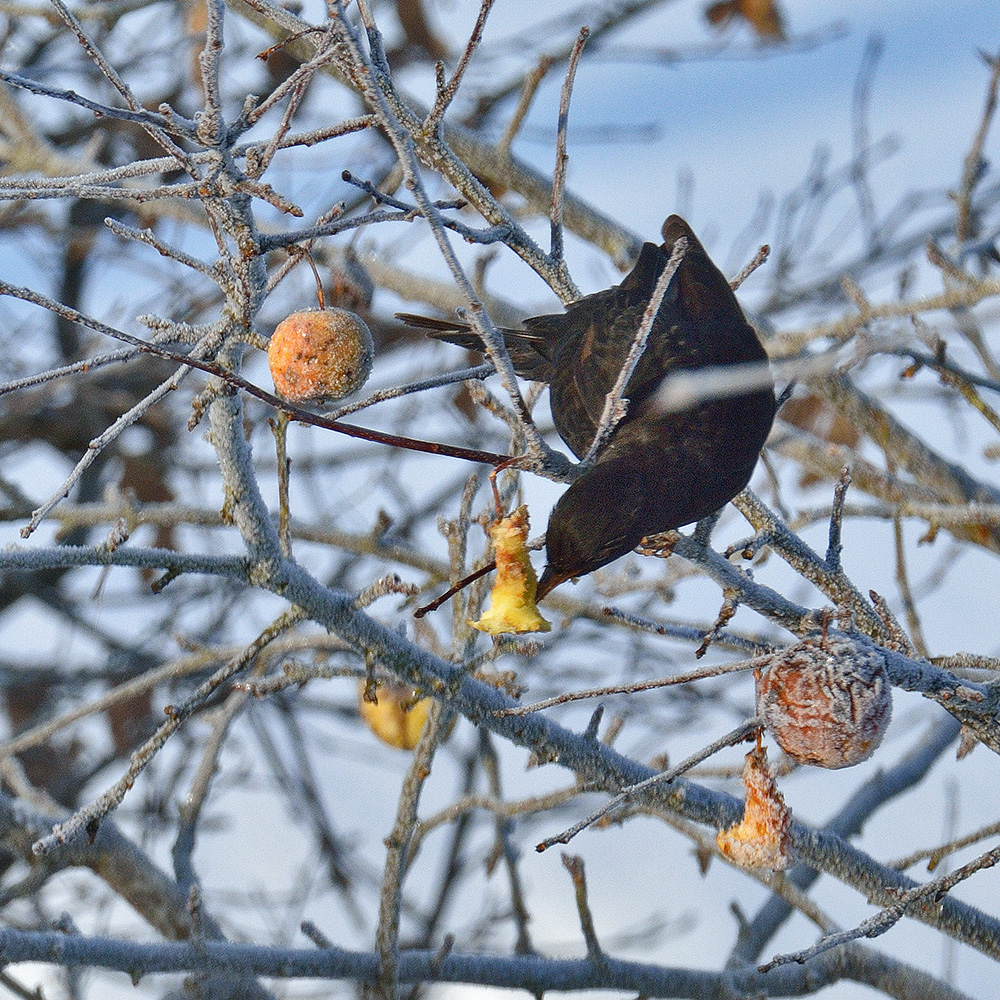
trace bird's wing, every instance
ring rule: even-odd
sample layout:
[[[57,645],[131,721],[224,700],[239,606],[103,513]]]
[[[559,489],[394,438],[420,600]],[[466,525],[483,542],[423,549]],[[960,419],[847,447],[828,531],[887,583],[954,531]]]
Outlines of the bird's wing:
[[[662,232],[667,250],[679,236],[687,237],[688,247],[675,281],[678,313],[686,319],[697,336],[697,347],[702,365],[762,361],[766,359],[766,355],[753,328],[747,322],[734,292],[725,276],[711,259],[686,222],[678,216],[672,215],[664,223]]]

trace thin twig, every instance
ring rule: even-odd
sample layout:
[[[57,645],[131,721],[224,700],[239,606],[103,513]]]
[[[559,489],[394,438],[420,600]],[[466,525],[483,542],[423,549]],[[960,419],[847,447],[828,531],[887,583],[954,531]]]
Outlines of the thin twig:
[[[1000,846],[950,873],[932,881],[904,891],[895,890],[891,893],[899,898],[899,902],[883,908],[880,912],[863,921],[853,929],[826,936],[813,946],[795,953],[779,955],[767,963],[758,967],[758,971],[765,973],[782,965],[793,963],[801,964],[831,949],[862,937],[874,938],[888,932],[905,914],[909,906],[925,900],[929,897],[939,900],[957,885],[979,871],[990,868],[1000,863]]]
[[[984,54],[983,58],[991,70],[984,107],[976,134],[963,162],[962,176],[956,197],[958,211],[955,229],[957,239],[962,243],[973,237],[972,196],[977,184],[983,176],[983,151],[990,127],[996,110],[998,89],[1000,85],[1000,54],[990,57]]]
[[[566,150],[569,112],[572,89],[579,60],[590,33],[589,28],[585,26],[580,29],[576,42],[570,54],[560,100],[556,146],[556,158],[553,176],[552,195],[550,209],[550,221],[551,241],[550,254],[554,261],[562,263],[564,254],[563,223],[566,168],[568,157]]]
[[[599,965],[606,964],[606,957],[601,947],[597,936],[592,913],[589,906],[584,862],[581,857],[564,854],[562,856],[562,863],[569,873],[573,882],[578,915],[587,950],[587,957],[590,962]]]
[[[162,256],[175,261],[203,275],[216,284],[220,275],[216,269],[191,255],[169,245],[154,234],[151,228],[139,229],[122,223],[116,219],[109,217],[104,219],[104,225],[116,235],[124,239],[131,239],[145,244],[153,248]]]
[[[278,509],[279,515],[278,532],[283,556],[291,559],[291,517],[289,501],[289,486],[291,461],[287,453],[287,442],[288,416],[284,411],[280,411],[271,426],[275,441],[278,489]]]
[[[456,95],[467,68],[481,40],[485,24],[495,0],[481,0],[479,13],[477,19],[461,57],[451,78],[443,87],[439,87],[435,100],[423,123],[424,130],[430,133],[436,133],[440,128],[445,113]]]
[[[909,638],[906,646],[914,648],[918,656],[929,657],[929,651],[924,638],[920,619],[917,609],[908,574],[906,556],[901,517],[897,514],[893,519],[893,534],[895,549],[895,577],[904,609],[909,630]],[[891,456],[887,455],[887,467],[890,474],[896,473],[895,464]]]
[[[581,691],[566,693],[536,702],[529,705],[505,708],[494,713],[499,716],[525,716],[548,708],[581,700],[624,694],[630,694],[682,684],[726,674],[756,669],[769,661],[770,655],[757,658],[699,668],[670,677],[635,682],[619,685],[612,685]]]
[[[538,60],[534,68],[525,74],[518,103],[497,145],[497,153],[505,157],[510,155],[510,147],[521,128],[537,92],[539,86],[551,67],[554,60],[551,56],[543,54]]]
[[[536,851],[542,852],[558,843],[564,845],[589,826],[656,786],[670,783],[683,774],[720,750],[736,745],[750,738],[762,728],[764,720],[754,717],[675,766],[623,789],[604,805],[561,834],[546,839],[536,846]]]
[[[849,466],[845,465],[841,471],[840,477],[835,489],[829,524],[828,545],[825,560],[826,566],[831,573],[837,573],[841,572],[842,534],[843,511],[847,493],[852,481]]]
[[[770,254],[771,249],[769,245],[765,244],[760,246],[754,255],[729,283],[731,288],[736,292],[740,287],[750,275],[766,262]]]
[[[926,848],[915,851],[893,862],[891,866],[900,870],[904,870],[922,861],[927,860],[927,871],[934,871],[945,857],[965,847],[983,840],[1000,834],[1000,822],[995,822],[982,827],[973,832],[951,840],[946,843],[933,848]]]
[[[178,388],[192,370],[186,364],[178,370],[117,419],[99,435],[89,442],[86,450],[71,472],[53,494],[33,512],[29,520],[20,532],[22,538],[28,538],[37,528],[54,507],[64,500],[86,471],[108,445],[119,437],[123,432],[136,423],[157,403]]]
[[[612,388],[606,397],[604,406],[595,436],[582,462],[584,466],[591,464],[602,451],[616,428],[627,413],[628,400],[623,397],[629,381],[642,356],[668,287],[681,263],[688,247],[687,238],[682,236],[676,240],[669,259],[656,284],[621,370]]]
[[[425,781],[430,776],[432,762],[441,737],[444,720],[443,706],[435,704],[431,709],[401,791],[393,829],[386,841],[386,860],[380,896],[380,906],[375,948],[378,958],[378,987],[382,1000],[395,1000],[398,994],[400,950],[399,945],[400,915],[402,887],[409,861],[410,844],[417,821],[417,809]]]

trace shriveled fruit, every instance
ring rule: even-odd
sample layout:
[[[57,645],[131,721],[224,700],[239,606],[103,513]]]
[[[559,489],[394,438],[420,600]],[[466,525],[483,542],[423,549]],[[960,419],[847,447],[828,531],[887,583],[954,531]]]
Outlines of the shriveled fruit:
[[[779,871],[788,868],[792,864],[791,836],[791,814],[778,790],[768,765],[765,750],[759,747],[746,755],[743,777],[746,794],[744,816],[742,821],[717,834],[717,843],[723,854],[742,867]]]
[[[272,335],[268,350],[269,366],[277,393],[291,403],[320,403],[341,398],[359,389],[369,377],[374,356],[374,343],[368,327],[359,316],[342,308],[294,312],[279,324]]]
[[[366,684],[363,680],[359,688],[359,711],[362,718],[373,732],[385,743],[399,749],[412,750],[416,747],[424,728],[431,702],[431,698],[419,698],[411,687],[399,684],[380,684],[376,692],[377,702],[365,700]]]
[[[471,626],[488,634],[548,632],[552,625],[542,617],[536,606],[537,579],[529,558],[526,546],[529,524],[527,507],[522,505],[490,528],[490,535],[495,547],[497,574],[490,598],[490,607],[478,621],[468,621]]]
[[[782,749],[797,762],[831,768],[852,766],[868,758],[880,744],[890,721],[892,704],[891,685],[883,656],[875,650],[847,638],[826,637],[805,640],[776,653],[756,679],[757,710]]]

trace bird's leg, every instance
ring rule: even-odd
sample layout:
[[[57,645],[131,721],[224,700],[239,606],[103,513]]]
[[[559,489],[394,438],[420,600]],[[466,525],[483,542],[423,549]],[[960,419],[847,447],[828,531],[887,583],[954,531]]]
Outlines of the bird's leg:
[[[645,537],[636,548],[636,551],[643,555],[656,557],[665,559],[672,555],[675,547],[682,537],[678,531],[672,529],[665,532]]]

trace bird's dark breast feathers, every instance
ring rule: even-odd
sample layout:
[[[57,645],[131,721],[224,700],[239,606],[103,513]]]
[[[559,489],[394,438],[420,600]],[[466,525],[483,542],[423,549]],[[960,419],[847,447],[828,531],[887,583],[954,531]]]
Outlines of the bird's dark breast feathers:
[[[610,463],[621,476],[624,458],[633,470],[628,474],[644,492],[646,502],[633,518],[631,533],[639,538],[689,524],[711,514],[746,486],[752,474],[769,429],[775,406],[773,394],[767,390],[703,403],[688,410],[668,414],[656,420],[639,420],[625,425],[600,458],[596,468]],[[576,488],[587,480],[585,474],[570,489]]]
[[[748,484],[771,424],[775,406],[773,391],[761,391],[700,404],[689,410],[667,414],[655,421],[639,420],[624,424],[597,462],[569,487],[559,500],[550,517],[547,533],[547,578],[556,582],[593,571],[634,549],[643,538],[698,521],[723,506]]]

